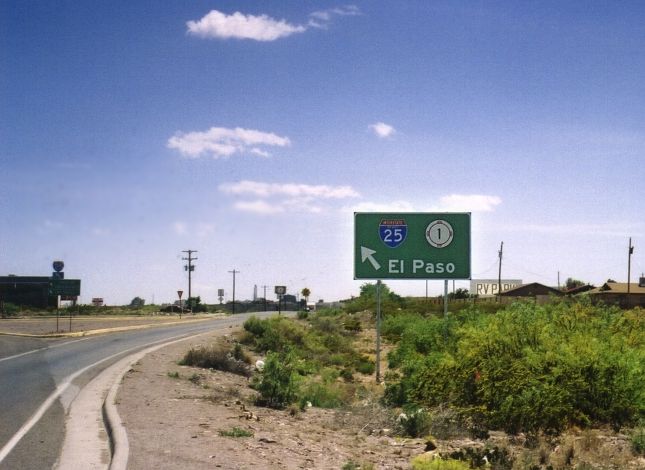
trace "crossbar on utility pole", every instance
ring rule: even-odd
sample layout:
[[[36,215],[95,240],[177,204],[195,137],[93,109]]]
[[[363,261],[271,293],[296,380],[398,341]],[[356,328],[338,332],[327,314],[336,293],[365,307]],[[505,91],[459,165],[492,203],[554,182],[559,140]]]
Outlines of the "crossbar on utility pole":
[[[192,301],[191,280],[191,275],[195,267],[192,262],[198,259],[194,257],[193,259],[192,254],[198,252],[195,250],[184,250],[181,252],[187,253],[189,257],[181,259],[188,261],[188,264],[184,267],[188,272],[188,301],[191,313],[192,313]],[[181,304],[180,307],[181,309]]]

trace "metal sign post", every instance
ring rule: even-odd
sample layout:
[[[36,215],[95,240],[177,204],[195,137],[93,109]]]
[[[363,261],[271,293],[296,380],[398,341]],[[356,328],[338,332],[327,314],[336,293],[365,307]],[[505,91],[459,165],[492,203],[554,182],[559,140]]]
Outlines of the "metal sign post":
[[[181,303],[181,299],[183,294],[183,291],[182,290],[178,290],[177,292],[179,299],[179,317],[181,320],[182,316],[182,312],[183,308]]]
[[[418,279],[427,280],[431,279],[444,280],[444,317],[447,318],[448,299],[447,292],[449,279],[471,279],[471,213],[354,213],[354,279],[372,279],[377,281],[376,344],[376,381],[380,382],[380,339],[381,305],[380,294],[382,279]]]
[[[286,294],[286,286],[275,286],[274,291],[275,293],[278,297],[278,305],[279,315],[281,315],[281,305],[283,296]]]
[[[376,384],[380,383],[380,341],[381,319],[381,298],[380,294],[381,288],[381,280],[377,280],[376,291],[377,300],[376,315]]]

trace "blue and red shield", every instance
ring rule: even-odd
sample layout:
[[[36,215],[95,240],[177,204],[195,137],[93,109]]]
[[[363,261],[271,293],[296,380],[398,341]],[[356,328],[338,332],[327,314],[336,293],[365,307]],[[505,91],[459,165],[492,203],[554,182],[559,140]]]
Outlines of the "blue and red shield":
[[[395,248],[401,245],[405,240],[407,236],[407,225],[404,219],[382,219],[379,225],[379,236],[385,245],[391,248]]]

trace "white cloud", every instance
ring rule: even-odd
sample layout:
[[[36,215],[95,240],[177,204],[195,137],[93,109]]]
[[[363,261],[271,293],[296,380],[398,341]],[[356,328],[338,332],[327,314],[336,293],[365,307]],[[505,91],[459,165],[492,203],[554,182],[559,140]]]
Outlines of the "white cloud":
[[[215,230],[215,225],[213,224],[201,223],[197,225],[196,232],[197,237],[202,238],[208,237],[209,235],[213,234]]]
[[[407,201],[394,201],[387,203],[363,202],[344,209],[348,212],[414,212],[415,208],[413,204]]]
[[[321,202],[325,201],[360,197],[359,193],[350,186],[309,185],[292,183],[280,184],[244,180],[236,183],[226,183],[219,186],[220,191],[235,197],[242,197],[249,196],[257,198],[251,201],[241,200],[236,201],[233,207],[238,210],[263,214],[273,214],[286,212],[315,213],[325,212],[326,207]]]
[[[308,26],[316,28],[326,28],[328,23],[330,22],[333,16],[353,16],[360,15],[360,11],[358,7],[354,5],[345,5],[347,6],[338,7],[325,10],[321,10],[313,12],[309,15],[310,19]]]
[[[272,41],[298,33],[306,32],[306,27],[289,23],[284,20],[276,20],[266,15],[255,16],[251,15],[245,15],[239,12],[228,15],[217,10],[213,10],[197,21],[188,21],[186,24],[188,28],[188,33],[203,38],[234,39],[249,39],[259,41]]]
[[[102,237],[110,235],[110,230],[99,227],[93,227],[91,230],[92,235],[99,236],[97,237]]]
[[[180,222],[178,221],[173,224],[173,228],[174,232],[178,235],[183,235],[187,234],[187,226],[184,222]]]
[[[486,212],[493,211],[496,206],[502,203],[502,199],[496,196],[482,195],[465,195],[453,194],[446,196],[440,197],[438,203],[427,205],[416,205],[410,201],[401,200],[382,203],[365,201],[355,205],[346,207],[345,210],[349,212]]]
[[[450,211],[483,212],[490,212],[503,201],[498,196],[480,195],[467,195],[453,194],[451,195],[440,197],[439,208],[443,211]]]
[[[271,204],[264,200],[256,200],[254,201],[238,201],[234,204],[234,208],[241,211],[251,212],[260,214],[269,215],[284,212],[285,208],[278,204]]]
[[[396,131],[392,126],[382,122],[378,122],[369,126],[369,127],[374,133],[377,137],[384,139],[393,136]]]
[[[236,195],[250,194],[262,197],[268,197],[277,195],[281,196],[298,197],[310,197],[328,199],[332,198],[337,199],[359,197],[359,193],[350,186],[342,186],[312,185],[288,183],[284,184],[270,183],[243,180],[237,183],[227,183],[220,185],[219,189],[223,192]]]
[[[173,223],[172,227],[175,234],[180,236],[189,235],[193,235],[199,238],[203,238],[207,237],[212,234],[215,230],[215,225],[207,223],[190,224],[181,221],[177,221]]]
[[[212,158],[229,157],[235,154],[249,153],[264,157],[271,155],[261,147],[266,146],[286,147],[291,144],[289,138],[271,133],[237,127],[233,129],[218,127],[213,127],[208,130],[201,132],[197,131],[185,133],[179,132],[168,140],[167,147],[178,151],[186,157],[197,158],[205,154],[212,156]]]

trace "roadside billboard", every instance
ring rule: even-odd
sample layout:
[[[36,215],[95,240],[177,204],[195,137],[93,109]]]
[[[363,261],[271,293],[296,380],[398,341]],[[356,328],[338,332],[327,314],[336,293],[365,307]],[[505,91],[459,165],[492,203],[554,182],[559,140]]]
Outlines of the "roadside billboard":
[[[479,296],[480,297],[492,297],[498,295],[499,283],[499,279],[472,279],[470,286],[470,294]],[[512,280],[506,279],[501,279],[501,292],[503,292],[518,287],[522,285],[522,280],[516,279]]]

